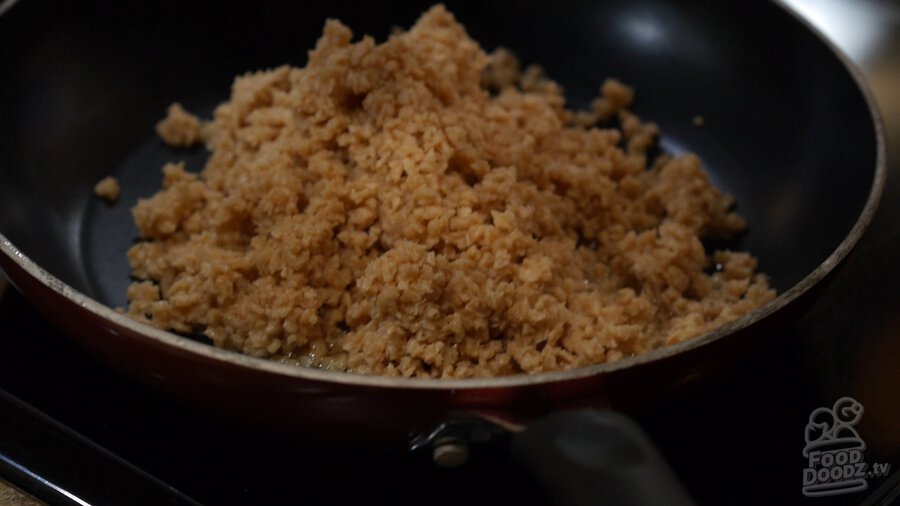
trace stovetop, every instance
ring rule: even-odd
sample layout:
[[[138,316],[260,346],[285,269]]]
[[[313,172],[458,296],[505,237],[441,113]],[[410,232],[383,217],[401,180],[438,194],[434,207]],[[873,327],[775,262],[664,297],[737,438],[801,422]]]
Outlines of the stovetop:
[[[820,26],[862,66],[883,113],[888,137],[889,178],[879,211],[866,235],[832,279],[821,298],[807,314],[767,340],[763,347],[725,378],[717,379],[638,417],[695,499],[702,504],[888,504],[900,495],[900,371],[900,154],[900,29],[900,4],[818,0],[789,2]],[[83,487],[110,503],[160,503],[172,489],[203,504],[263,503],[472,504],[545,504],[543,493],[525,472],[511,464],[502,443],[476,449],[466,466],[451,469],[439,468],[425,455],[301,444],[216,419],[133,384],[80,349],[49,324],[12,288],[0,294],[0,477],[25,489],[38,479],[3,462],[11,452],[36,462],[33,474],[63,475],[76,499]],[[867,489],[824,497],[807,497],[802,492],[811,462],[803,453],[808,420],[815,408],[830,407],[841,397],[851,397],[865,409],[855,429],[865,445],[864,462],[890,466],[890,472],[867,478]],[[64,439],[71,430],[97,445],[88,448],[98,454],[78,459]],[[17,416],[37,415],[35,409],[54,421],[24,422]],[[150,479],[161,495],[150,495],[136,483]]]

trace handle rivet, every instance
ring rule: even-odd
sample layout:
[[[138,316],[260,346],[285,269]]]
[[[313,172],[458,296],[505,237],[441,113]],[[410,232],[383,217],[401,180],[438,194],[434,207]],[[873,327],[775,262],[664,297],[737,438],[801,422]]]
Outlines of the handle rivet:
[[[448,468],[458,467],[466,463],[469,457],[469,447],[457,438],[443,438],[434,442],[434,446],[432,456],[434,463],[441,467]]]

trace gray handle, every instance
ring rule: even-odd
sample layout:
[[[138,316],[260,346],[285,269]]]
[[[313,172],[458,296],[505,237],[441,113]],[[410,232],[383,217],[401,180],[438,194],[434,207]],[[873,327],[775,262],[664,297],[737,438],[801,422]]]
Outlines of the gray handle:
[[[644,431],[632,420],[618,413],[610,411],[580,410],[554,414],[536,421],[514,436],[511,446],[512,457],[536,476],[555,503],[561,506],[614,505],[633,506],[659,505],[674,506],[695,504]]]

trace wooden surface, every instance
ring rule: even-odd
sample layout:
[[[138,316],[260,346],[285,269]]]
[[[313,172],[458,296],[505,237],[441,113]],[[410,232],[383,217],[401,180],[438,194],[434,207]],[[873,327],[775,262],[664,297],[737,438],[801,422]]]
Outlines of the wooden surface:
[[[43,504],[31,496],[24,493],[1,479],[0,480],[0,505],[7,506],[33,506]],[[5,280],[0,276],[0,281],[5,282]]]

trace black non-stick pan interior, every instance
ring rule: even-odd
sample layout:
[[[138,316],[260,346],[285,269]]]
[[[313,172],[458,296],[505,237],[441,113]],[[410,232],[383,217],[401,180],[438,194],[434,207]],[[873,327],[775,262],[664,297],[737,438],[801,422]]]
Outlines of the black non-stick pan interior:
[[[124,253],[137,237],[128,211],[137,198],[152,195],[161,185],[160,168],[165,161],[187,160],[189,168],[202,168],[204,150],[179,151],[164,147],[152,130],[170,102],[180,101],[190,110],[208,114],[216,103],[226,99],[234,75],[284,64],[303,65],[326,17],[341,18],[358,36],[366,32],[382,40],[394,26],[409,27],[429,2],[249,2],[239,3],[161,2],[84,2],[55,4],[39,0],[27,0],[13,6],[0,23],[0,232],[38,264],[82,292],[112,306],[123,306],[129,271]],[[826,44],[780,7],[767,2],[673,2],[639,0],[628,2],[448,2],[448,7],[487,51],[501,44],[515,51],[525,63],[540,63],[564,88],[572,106],[586,106],[606,77],[613,76],[637,88],[637,114],[661,126],[663,150],[698,152],[717,184],[733,194],[750,227],[739,245],[753,252],[777,289],[784,291],[813,271],[844,239],[866,203],[876,164],[876,135],[868,105],[856,82]],[[116,175],[124,187],[120,201],[111,207],[92,195],[92,186],[105,175]],[[703,118],[703,126],[693,124],[695,115]]]

